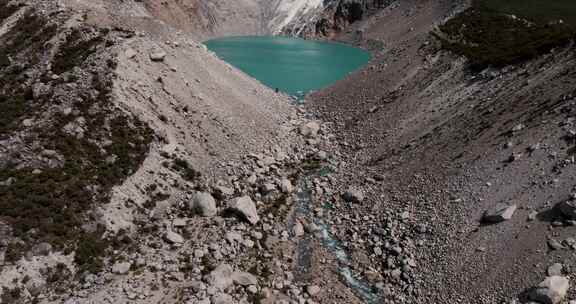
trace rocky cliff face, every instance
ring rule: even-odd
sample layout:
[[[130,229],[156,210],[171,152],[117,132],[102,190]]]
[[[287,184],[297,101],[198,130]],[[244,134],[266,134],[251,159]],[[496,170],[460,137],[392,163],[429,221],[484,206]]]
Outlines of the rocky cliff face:
[[[277,31],[283,34],[308,38],[330,38],[346,30],[350,24],[367,17],[371,14],[389,5],[393,1],[383,0],[326,0],[317,2],[313,1],[311,6],[301,8],[278,29]]]

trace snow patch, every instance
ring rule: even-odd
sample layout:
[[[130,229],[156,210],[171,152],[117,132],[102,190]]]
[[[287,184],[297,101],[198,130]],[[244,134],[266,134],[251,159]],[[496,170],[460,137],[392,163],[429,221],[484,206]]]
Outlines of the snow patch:
[[[273,33],[276,34],[293,21],[300,16],[305,15],[310,12],[322,6],[323,4],[323,0],[279,0],[276,6],[274,15],[275,17],[270,21],[269,26]]]

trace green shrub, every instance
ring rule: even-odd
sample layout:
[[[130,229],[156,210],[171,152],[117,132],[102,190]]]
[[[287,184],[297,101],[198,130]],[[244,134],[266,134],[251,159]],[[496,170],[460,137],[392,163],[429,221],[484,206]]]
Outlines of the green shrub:
[[[476,6],[465,11],[450,20],[439,28],[441,34],[435,34],[441,41],[444,48],[467,57],[474,68],[484,68],[488,66],[503,66],[527,60],[548,52],[555,47],[567,44],[574,36],[576,32],[573,27],[566,24],[559,24],[539,23],[520,18],[516,18],[482,6]]]
[[[88,38],[83,37],[83,30],[77,28],[72,31],[70,35],[66,38],[66,42],[60,46],[59,52],[56,55],[52,64],[52,71],[57,74],[59,74],[68,71],[77,66],[80,66],[91,54],[95,53],[98,47],[103,44],[104,40],[101,33],[97,33],[94,37]],[[88,35],[91,33],[85,33]]]
[[[201,177],[202,175],[199,171],[195,170],[187,161],[179,158],[177,158],[173,160],[173,162],[172,169],[179,171],[182,177],[186,180],[190,181],[194,181]]]
[[[108,243],[101,238],[100,234],[94,233],[96,234],[86,234],[81,237],[78,243],[75,255],[75,261],[77,265],[79,265],[81,271],[86,271],[96,273],[102,270],[104,264],[101,257],[105,254],[108,247]]]

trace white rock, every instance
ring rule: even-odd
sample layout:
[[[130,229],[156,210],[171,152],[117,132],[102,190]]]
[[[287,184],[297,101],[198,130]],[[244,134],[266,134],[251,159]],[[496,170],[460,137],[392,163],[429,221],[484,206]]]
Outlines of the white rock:
[[[173,244],[180,244],[184,242],[184,238],[179,234],[170,230],[168,230],[165,235],[165,239],[169,242]]]
[[[127,262],[118,262],[114,264],[112,268],[112,272],[116,274],[125,274],[129,272],[131,267],[131,263]]]
[[[288,194],[293,192],[294,190],[294,188],[290,180],[286,178],[285,178],[281,180],[280,185],[282,192]]]
[[[563,265],[560,263],[555,263],[548,267],[547,272],[549,276],[560,276],[562,275]]]
[[[236,273],[235,271],[232,277],[234,283],[239,285],[246,286],[254,285],[258,285],[258,281],[256,277],[250,273],[246,272],[237,271]]]
[[[566,277],[560,276],[550,276],[538,285],[534,292],[530,294],[530,299],[531,299],[540,303],[549,304],[556,304],[561,302],[565,297],[569,288],[569,281]]]
[[[125,52],[125,56],[130,59],[132,59],[132,58],[136,57],[137,53],[134,49],[130,48],[128,48]]]
[[[310,296],[314,296],[321,292],[321,288],[319,286],[315,285],[310,285],[306,287],[306,291]]]
[[[186,219],[178,218],[177,218],[173,220],[173,226],[176,227],[184,227],[188,224],[187,223]]]
[[[311,121],[313,122],[309,122],[302,124],[299,128],[300,134],[306,137],[312,137],[310,138],[316,137],[320,129],[320,124],[317,122]]]
[[[226,240],[231,244],[233,244],[236,242],[242,242],[243,240],[242,236],[240,233],[233,231],[229,232],[227,232],[225,236]]]
[[[486,210],[482,218],[483,221],[491,223],[496,223],[504,221],[511,219],[513,215],[517,208],[517,205],[510,205],[499,203],[491,209]]]
[[[217,213],[216,201],[215,200],[210,193],[204,192],[195,192],[192,197],[191,201],[189,203],[189,208],[202,216],[209,217],[215,216]]]
[[[155,62],[160,62],[164,61],[164,60],[167,55],[164,51],[155,51],[151,53],[150,54],[150,59]]]
[[[228,202],[228,208],[239,215],[253,225],[257,223],[260,219],[257,212],[256,206],[252,199],[248,196],[244,196],[233,199]]]
[[[206,281],[210,286],[220,290],[224,290],[229,287],[233,284],[233,270],[231,266],[227,264],[221,264],[215,269],[207,275]]]
[[[294,223],[293,232],[294,236],[299,237],[303,236],[305,232],[304,230],[304,226],[298,221],[296,221],[295,225]]]

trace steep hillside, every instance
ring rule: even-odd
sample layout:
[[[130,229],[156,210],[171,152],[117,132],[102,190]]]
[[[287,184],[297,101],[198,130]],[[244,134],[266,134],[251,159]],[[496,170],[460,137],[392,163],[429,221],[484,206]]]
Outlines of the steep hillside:
[[[573,274],[574,256],[572,252],[573,218],[570,212],[574,193],[573,154],[574,87],[576,63],[571,39],[537,48],[527,57],[522,56],[503,62],[492,61],[503,57],[495,56],[479,69],[474,60],[476,52],[465,53],[470,59],[459,56],[460,52],[437,39],[437,25],[456,20],[467,25],[456,29],[463,38],[475,19],[465,15],[450,19],[467,7],[451,1],[402,1],[352,26],[351,31],[337,37],[342,40],[359,42],[377,54],[369,66],[330,88],[311,95],[309,105],[323,120],[331,122],[340,136],[337,140],[350,161],[340,177],[342,190],[353,185],[367,194],[365,200],[351,209],[343,207],[334,211],[333,216],[342,220],[336,234],[348,245],[346,249],[359,252],[354,268],[360,272],[377,274],[366,277],[384,291],[386,299],[396,302],[425,303],[512,303],[534,299],[535,288],[545,277],[554,275],[569,279]],[[533,46],[526,43],[511,49],[499,46],[510,41],[501,40],[484,46],[484,50],[516,55]],[[511,219],[500,221],[484,216],[493,209],[514,210]],[[533,24],[526,28],[535,43],[546,42],[539,37],[538,27]],[[458,40],[451,41],[469,47],[478,46]],[[523,33],[514,36],[512,42],[524,39]],[[354,33],[354,29],[362,29],[362,40]],[[371,240],[375,235],[386,237],[384,241]],[[502,37],[486,35],[474,39]],[[574,298],[571,288],[566,299]],[[502,35],[503,26],[494,31]],[[537,302],[551,301],[540,297]]]
[[[254,196],[262,183],[279,182],[284,164],[296,162],[309,152],[297,135],[297,126],[302,122],[287,97],[279,95],[220,60],[204,47],[161,19],[173,12],[139,1],[112,2],[108,1],[19,1],[1,0],[0,5],[0,131],[0,221],[2,240],[0,247],[0,302],[5,303],[71,303],[96,303],[109,297],[132,299],[132,293],[112,287],[133,280],[134,276],[122,276],[131,270],[138,270],[140,286],[146,290],[140,299],[156,303],[167,293],[182,295],[182,285],[177,281],[172,284],[155,285],[158,266],[175,275],[194,277],[202,274],[172,271],[195,265],[208,272],[208,255],[192,260],[178,258],[218,244],[208,240],[227,241],[217,236],[246,227],[241,217],[215,217],[217,211],[225,214],[228,200],[247,194],[266,203],[274,197]],[[226,249],[238,258],[228,262],[236,267],[256,257],[249,247],[235,245]],[[202,37],[218,31],[218,26],[208,32],[200,19],[198,27],[188,29]],[[208,199],[208,206],[191,203],[197,195]],[[219,253],[209,264],[223,263],[230,259]]]
[[[280,5],[276,10],[275,17],[272,21],[270,27],[274,33],[281,33],[287,35],[308,38],[332,38],[341,33],[349,30],[348,27],[352,24],[356,22],[367,18],[374,13],[384,8],[393,2],[388,0],[330,0],[326,1],[280,1]]]

